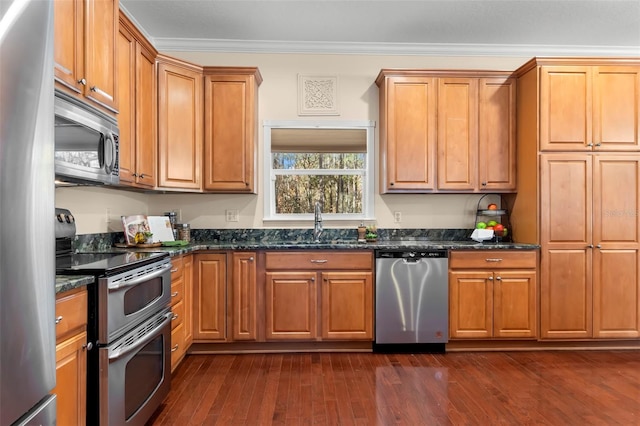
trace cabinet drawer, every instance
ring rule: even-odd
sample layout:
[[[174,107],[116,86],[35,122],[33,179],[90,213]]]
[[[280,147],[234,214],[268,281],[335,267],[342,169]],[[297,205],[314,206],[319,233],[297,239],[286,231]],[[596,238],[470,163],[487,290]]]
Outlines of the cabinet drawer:
[[[171,300],[170,304],[172,306],[183,300],[184,296],[184,291],[185,287],[184,283],[184,279],[181,278],[177,280],[172,279],[171,288]]]
[[[184,305],[183,301],[181,301],[171,307],[171,310],[173,314],[173,317],[171,323],[172,330],[174,329],[183,322],[185,313]]]
[[[171,257],[171,262],[172,266],[171,271],[171,276],[172,282],[182,277],[183,271],[183,257],[181,256],[177,256],[172,258]]]
[[[483,250],[481,251],[453,251],[450,253],[449,266],[452,269],[465,269],[469,268],[478,269],[494,269],[517,268],[536,268],[537,264],[537,255],[536,251],[525,251],[515,250],[509,251],[495,250],[487,251]]]
[[[57,297],[55,308],[56,328],[56,337],[57,339],[77,329],[85,328],[87,323],[88,309],[87,304],[88,298],[86,289],[71,294],[63,293]]]
[[[171,370],[173,371],[179,362],[182,358],[185,352],[184,337],[184,328],[181,323],[180,325],[173,329],[171,335]]]
[[[367,270],[372,269],[373,263],[373,257],[371,252],[337,251],[321,251],[309,250],[311,251],[289,252],[266,252],[266,269],[271,270],[307,270],[305,269],[320,270],[353,269],[363,269]]]

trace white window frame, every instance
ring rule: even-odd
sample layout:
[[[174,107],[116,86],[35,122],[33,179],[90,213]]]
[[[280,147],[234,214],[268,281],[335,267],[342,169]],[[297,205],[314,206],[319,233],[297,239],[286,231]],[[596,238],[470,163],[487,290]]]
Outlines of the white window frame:
[[[363,178],[363,212],[359,214],[341,214],[323,213],[323,221],[353,221],[374,220],[374,183],[375,171],[374,167],[375,131],[375,122],[367,120],[357,121],[343,121],[323,120],[313,121],[309,120],[301,121],[289,121],[263,120],[263,164],[264,200],[263,221],[314,221],[314,213],[296,214],[276,214],[275,197],[275,183],[276,171],[272,168],[271,145],[271,130],[277,128],[314,129],[361,129],[366,130],[366,140],[367,152],[365,158],[365,166]],[[348,170],[343,170],[342,174],[355,174]],[[315,169],[308,174],[318,174]]]

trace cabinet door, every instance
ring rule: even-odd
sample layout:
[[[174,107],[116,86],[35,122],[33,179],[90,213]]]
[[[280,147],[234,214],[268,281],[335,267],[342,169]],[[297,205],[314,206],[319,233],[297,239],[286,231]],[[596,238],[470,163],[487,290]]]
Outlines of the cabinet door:
[[[321,310],[322,314],[322,338],[329,340],[371,340],[373,336],[373,303],[372,272],[327,272],[322,274],[322,286],[321,290],[322,298]]]
[[[594,100],[593,115],[593,142],[596,150],[617,151],[640,151],[640,67],[626,66],[627,67],[604,66],[594,67],[593,78],[593,96]]]
[[[247,192],[255,192],[255,134],[257,91],[254,77],[245,75],[207,75],[205,79],[205,126],[204,189],[212,191]]]
[[[84,0],[55,0],[54,5],[54,76],[57,83],[77,94],[82,94],[84,86],[81,82],[84,77]]]
[[[473,190],[477,188],[478,140],[478,78],[439,78],[438,83],[438,97],[437,122],[438,136],[437,149],[438,153],[437,174],[437,186],[439,190]]]
[[[201,170],[202,164],[203,134],[203,77],[201,72],[189,69],[161,60],[158,65],[158,142],[159,156],[158,187],[201,190],[202,186]]]
[[[131,33],[121,25],[119,30],[117,43],[118,85],[119,112],[118,117],[119,139],[119,171],[121,184],[135,184],[136,169],[136,116],[136,91],[135,86],[136,70],[135,66],[136,56],[136,42]]]
[[[542,245],[541,264],[541,289],[540,294],[541,338],[590,338],[592,334],[592,280],[591,275],[592,247],[592,160],[590,155],[580,154],[549,154],[541,156],[541,241]]]
[[[393,77],[387,79],[381,91],[381,119],[383,120],[381,148],[381,192],[431,190],[435,189],[436,123],[436,100],[435,79],[416,77]]]
[[[256,252],[233,252],[232,304],[232,331],[234,340],[256,340],[257,336],[257,302],[256,273]]]
[[[156,122],[156,98],[155,57],[138,43],[136,49],[136,106],[135,110],[136,136],[136,181],[138,185],[154,188],[156,184],[156,161],[157,157]]]
[[[266,340],[314,340],[318,337],[317,326],[317,297],[316,272],[266,272]]]
[[[449,275],[450,295],[450,338],[487,338],[492,336],[493,300],[493,272],[479,271],[451,271]]]
[[[484,191],[512,191],[516,189],[516,143],[516,80],[512,78],[481,78],[479,82],[478,161],[478,168],[479,190]]]
[[[493,303],[493,337],[510,338],[520,338],[533,337],[537,336],[536,295],[536,270],[526,271],[513,270],[509,271],[504,270],[494,272]]]
[[[599,154],[594,157],[594,227],[593,238],[595,246],[593,250],[593,336],[597,338],[636,338],[640,336],[640,214],[640,155],[613,155]]]
[[[51,391],[57,395],[57,424],[64,425],[84,425],[86,421],[86,352],[87,332],[82,332],[60,342],[56,346],[56,387]]]
[[[113,111],[117,111],[117,102],[116,98],[117,86],[117,70],[115,57],[116,37],[118,33],[118,17],[119,9],[118,0],[89,0],[85,2],[86,8],[85,19],[85,67],[86,79],[85,96]]]
[[[186,351],[189,347],[193,339],[193,255],[185,255],[183,258],[183,269],[184,291],[184,296],[185,314],[183,322],[184,324],[185,346]]]
[[[543,66],[540,72],[541,83],[540,90],[540,151],[592,151],[592,98],[591,67],[585,66]]]
[[[226,254],[197,254],[194,258],[195,265],[194,282],[194,321],[193,340],[202,342],[226,340],[226,334]]]

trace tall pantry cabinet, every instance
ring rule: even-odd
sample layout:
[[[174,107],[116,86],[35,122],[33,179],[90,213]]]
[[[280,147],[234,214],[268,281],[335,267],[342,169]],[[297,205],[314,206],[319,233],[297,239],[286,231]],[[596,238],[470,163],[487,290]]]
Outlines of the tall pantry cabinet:
[[[542,339],[613,339],[640,338],[640,144],[640,59],[592,59],[588,58],[558,59],[535,58],[517,71],[518,81],[518,194],[513,197],[511,220],[513,233],[516,241],[541,244],[540,335]]]

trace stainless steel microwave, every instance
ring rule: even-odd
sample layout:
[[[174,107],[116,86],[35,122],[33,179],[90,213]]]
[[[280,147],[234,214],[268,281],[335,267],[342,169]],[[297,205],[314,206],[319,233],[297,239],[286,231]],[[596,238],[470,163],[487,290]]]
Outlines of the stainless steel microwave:
[[[117,123],[114,119],[92,107],[66,95],[56,90],[55,97],[55,151],[54,160],[55,166],[56,184],[65,183],[88,185],[119,185],[119,133]]]

